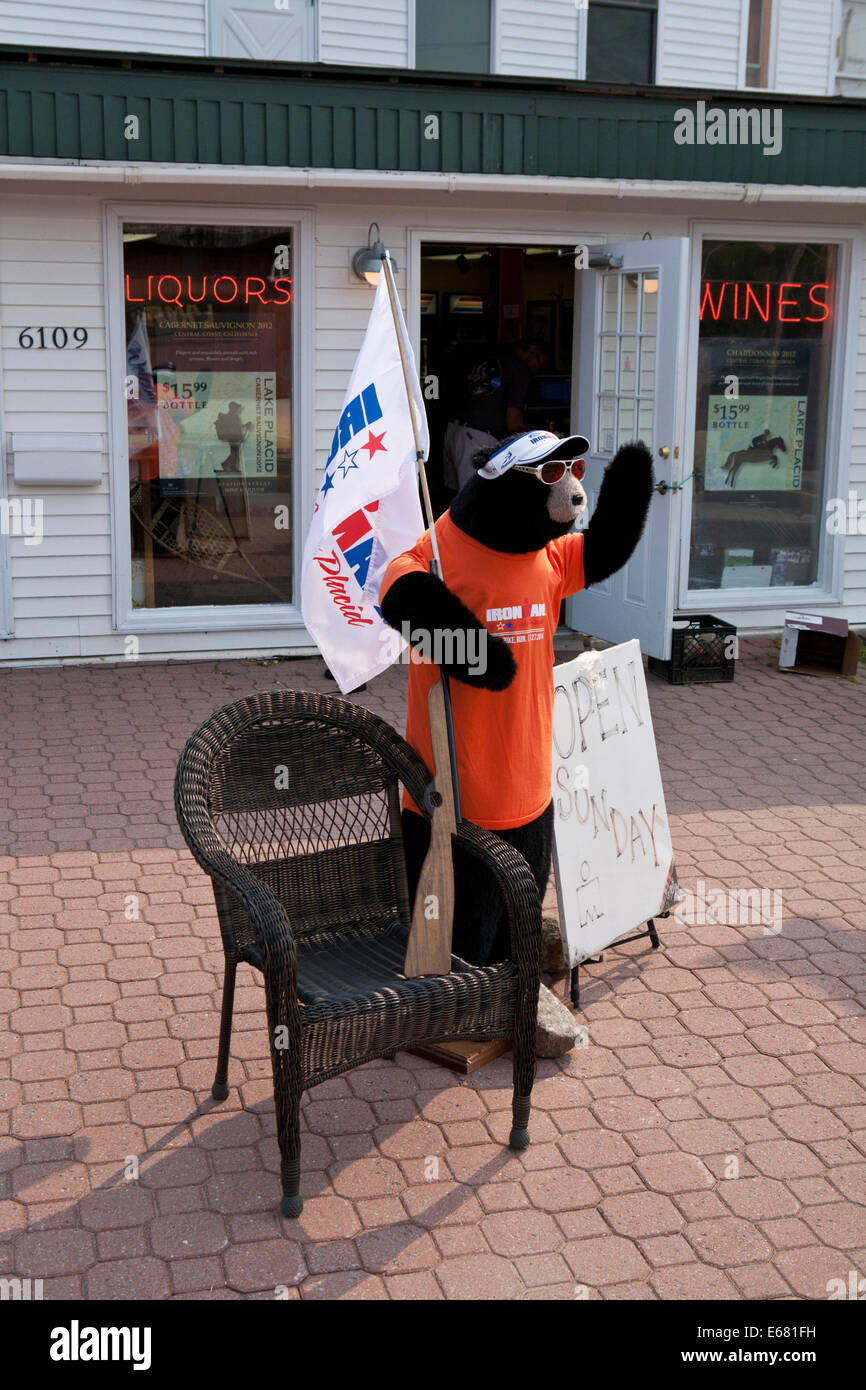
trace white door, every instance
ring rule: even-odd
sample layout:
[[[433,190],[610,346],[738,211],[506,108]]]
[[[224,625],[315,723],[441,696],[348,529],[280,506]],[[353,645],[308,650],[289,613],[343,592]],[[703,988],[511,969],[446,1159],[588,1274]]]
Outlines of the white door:
[[[585,482],[591,516],[605,467],[621,444],[640,438],[653,454],[655,481],[666,485],[665,492],[654,492],[643,538],[627,566],[608,579],[567,601],[566,619],[571,628],[617,643],[637,638],[644,654],[669,659],[682,494],[669,486],[681,480],[685,456],[682,433],[687,343],[686,306],[688,238],[670,238],[592,247],[592,258],[606,252],[614,264],[609,268],[579,270],[581,297],[574,429],[591,439]]]
[[[315,0],[210,0],[210,51],[212,56],[248,58],[271,61],[312,61],[315,55],[314,34]]]

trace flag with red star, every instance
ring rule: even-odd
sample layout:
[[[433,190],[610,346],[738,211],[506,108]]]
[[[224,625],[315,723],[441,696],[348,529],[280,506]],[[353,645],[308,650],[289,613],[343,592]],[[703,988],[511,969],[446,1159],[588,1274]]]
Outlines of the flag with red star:
[[[382,671],[398,657],[406,643],[384,623],[378,608],[378,594],[384,571],[392,559],[412,546],[424,529],[418,491],[412,411],[424,455],[429,447],[427,422],[413,354],[401,311],[397,326],[391,311],[385,274],[381,274],[364,341],[351,376],[322,475],[304,553],[302,573],[302,608],[304,620],[344,695]],[[407,396],[399,350],[398,331],[410,366],[411,401]]]

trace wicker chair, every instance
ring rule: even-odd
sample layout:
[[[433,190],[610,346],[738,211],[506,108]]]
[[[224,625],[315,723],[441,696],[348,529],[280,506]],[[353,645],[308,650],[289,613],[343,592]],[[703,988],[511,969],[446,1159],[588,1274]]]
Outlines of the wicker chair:
[[[455,853],[469,855],[492,876],[491,890],[500,892],[511,923],[512,959],[479,969],[454,956],[449,975],[406,979],[402,970],[410,912],[398,800],[399,781],[428,816],[436,795],[428,770],[411,748],[385,723],[361,707],[336,698],[289,690],[247,697],[220,709],[190,737],[179,759],[175,785],[176,816],[191,852],[212,880],[226,958],[220,1036],[213,1098],[226,1099],[235,976],[238,963],[244,960],[263,972],[272,1059],[284,1216],[300,1215],[300,1106],[303,1090],[375,1058],[431,1041],[513,1037],[513,1126],[508,1143],[519,1150],[527,1145],[534,1056],[540,949],[540,908],[536,886],[523,857],[493,834],[464,821],[454,839]]]

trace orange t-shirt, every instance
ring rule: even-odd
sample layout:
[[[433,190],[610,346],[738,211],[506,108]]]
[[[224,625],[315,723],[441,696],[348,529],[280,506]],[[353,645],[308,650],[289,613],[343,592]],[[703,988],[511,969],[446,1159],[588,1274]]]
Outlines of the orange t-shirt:
[[[490,631],[510,644],[518,667],[512,684],[505,691],[491,691],[452,679],[450,685],[462,816],[484,828],[495,829],[524,825],[540,815],[552,798],[553,641],[562,598],[584,588],[583,533],[574,531],[549,543],[543,550],[518,555],[492,550],[463,533],[446,513],[435,522],[444,582]],[[429,691],[440,675],[437,664],[417,660],[414,651],[410,665],[406,739],[431,770],[433,766],[427,702]],[[428,531],[413,548],[390,562],[380,590],[380,600],[398,577],[413,571],[429,572],[432,549]],[[417,809],[407,795],[403,805]]]

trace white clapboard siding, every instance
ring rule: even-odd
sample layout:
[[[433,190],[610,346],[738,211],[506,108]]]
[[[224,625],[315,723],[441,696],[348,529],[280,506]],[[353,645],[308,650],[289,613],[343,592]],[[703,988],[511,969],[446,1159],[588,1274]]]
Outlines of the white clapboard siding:
[[[104,556],[80,554],[66,557],[64,564],[64,581],[70,585],[72,591],[77,592],[79,583],[87,585],[81,592],[103,592],[105,587],[101,576],[110,573],[110,558],[107,547]],[[15,573],[12,583],[25,596],[31,596],[38,592],[48,594],[55,592],[56,579],[42,575],[42,559],[39,554],[30,556],[20,552],[16,560]]]
[[[363,4],[354,0],[319,0],[319,60],[324,62],[383,67],[405,67],[410,65],[409,44],[409,7],[415,0],[364,0]]]
[[[703,86],[717,88],[736,88],[741,85],[741,29],[743,10],[742,0],[659,0],[657,59],[657,80],[660,84],[679,86]]]
[[[106,563],[110,558],[111,544],[107,526],[103,532],[89,536],[63,536],[47,534],[38,547],[26,547],[19,538],[10,539],[10,551],[14,558],[13,577],[19,573],[26,575],[45,575],[54,583],[65,580],[67,574],[88,573],[109,573],[110,566]],[[42,568],[43,562],[46,558],[49,562]],[[54,560],[63,561],[55,565]]]
[[[108,430],[101,213],[97,202],[67,197],[8,198],[0,209],[0,349],[2,353],[3,429],[8,433],[95,433],[106,439]],[[99,485],[85,488],[44,487],[34,490],[43,502],[44,537],[37,546],[27,546],[21,536],[9,539],[10,572],[15,638],[0,645],[0,659],[57,659],[78,654],[80,623],[87,616],[111,632],[111,584],[108,455]],[[22,349],[18,342],[22,328],[50,330],[55,327],[87,327],[88,340],[84,347]],[[10,458],[7,480],[10,497],[23,495],[15,485]],[[9,8],[0,2],[0,21]]]
[[[43,578],[26,578],[22,572],[23,564],[19,562],[16,566],[16,576],[13,582],[13,591],[20,600],[39,600],[44,611],[47,599],[52,601],[56,594],[56,584],[53,579]],[[64,594],[69,595],[98,595],[101,599],[105,599],[103,576],[95,572],[92,561],[82,561],[80,573],[65,575]]]
[[[315,424],[316,488],[320,480],[322,467],[327,457],[350,375],[365,332],[375,293],[373,288],[357,279],[351,269],[352,256],[359,247],[367,244],[368,220],[353,210],[323,209],[319,212],[317,223],[315,386]],[[406,259],[405,224],[389,214],[388,222],[382,221],[382,233],[400,269],[396,277],[398,290],[405,311],[405,267]]]
[[[793,93],[825,95],[832,91],[833,63],[836,35],[835,0],[776,0],[777,32],[774,90]]]
[[[43,617],[49,605],[51,613],[60,617],[68,616],[73,618],[96,617],[102,620],[101,626],[105,626],[111,615],[111,600],[102,594],[70,593],[67,589],[63,595],[52,595],[47,604],[45,596],[29,597],[22,596],[19,591],[14,591],[16,627],[22,620]]]
[[[498,0],[495,27],[494,70],[503,74],[526,75],[555,78],[575,78],[579,76],[579,44],[582,9],[571,0]]]
[[[205,55],[206,0],[0,0],[0,43],[95,50]]]

